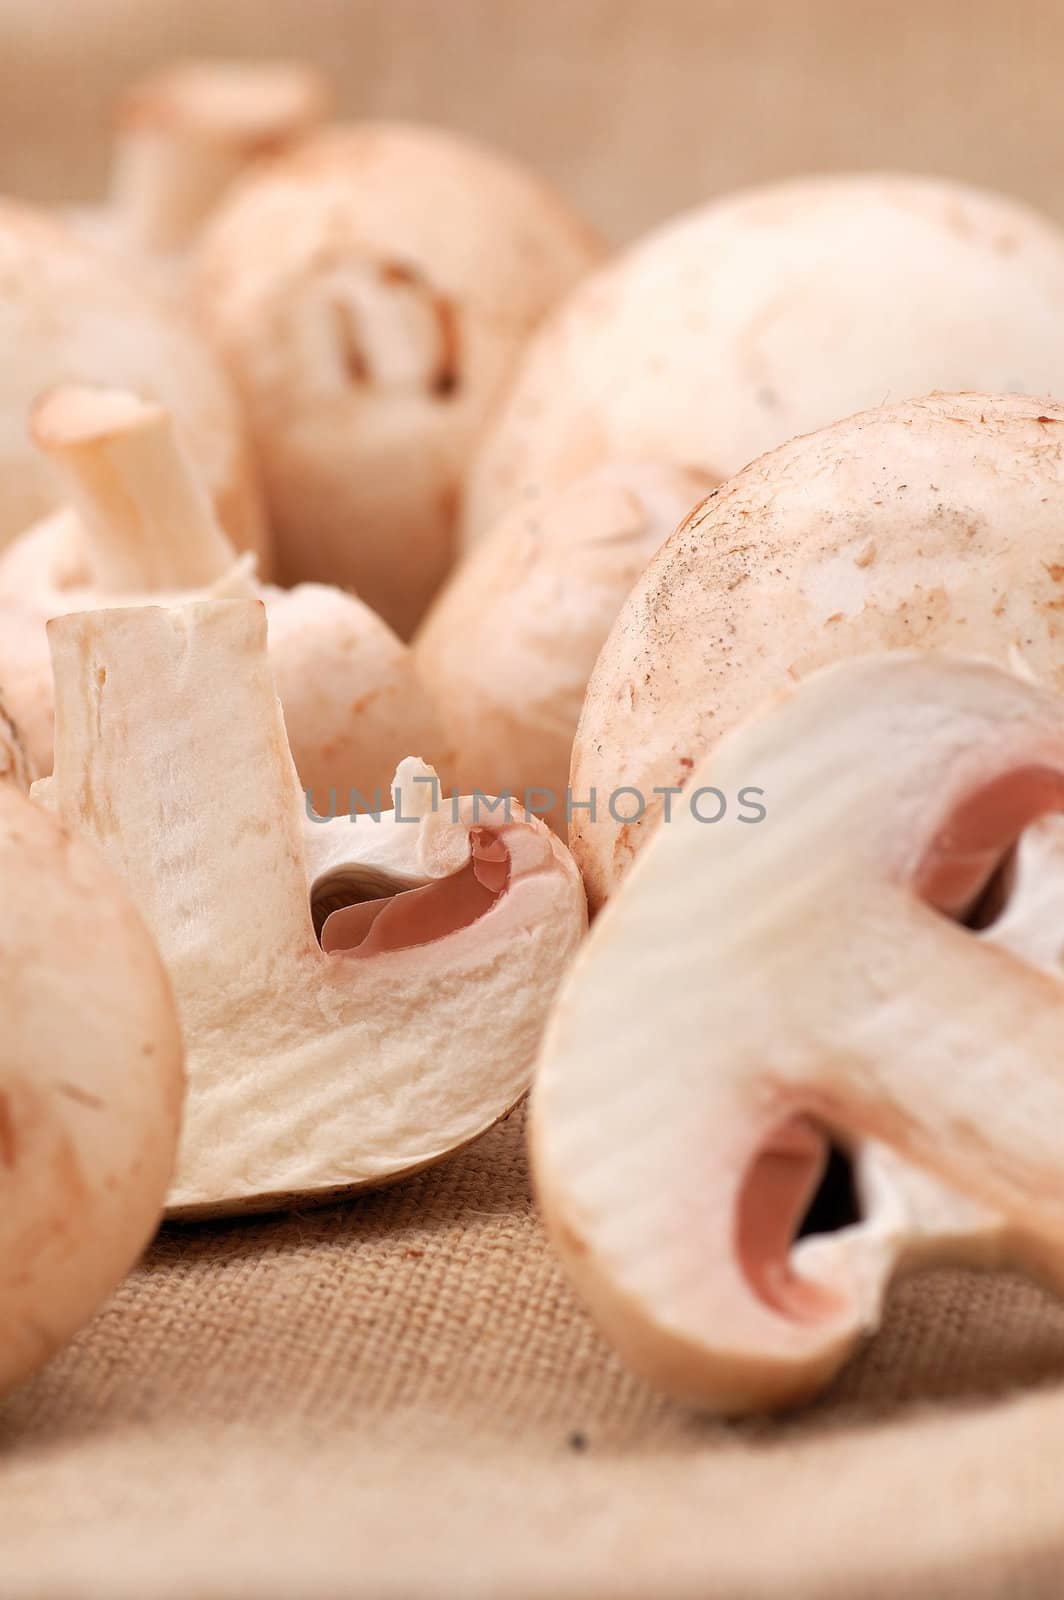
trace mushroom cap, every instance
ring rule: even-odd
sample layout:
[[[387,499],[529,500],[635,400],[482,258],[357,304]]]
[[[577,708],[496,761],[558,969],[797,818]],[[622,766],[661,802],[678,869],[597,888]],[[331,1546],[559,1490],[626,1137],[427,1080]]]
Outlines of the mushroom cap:
[[[0,547],[59,503],[62,497],[50,466],[34,451],[27,435],[26,418],[37,396],[59,382],[103,383],[128,387],[162,402],[171,412],[191,457],[198,462],[222,523],[237,546],[265,553],[265,534],[254,471],[240,411],[223,368],[189,318],[151,284],[50,217],[7,201],[0,203],[0,342],[5,354],[0,381]]]
[[[599,255],[598,241],[549,188],[518,166],[452,134],[400,124],[364,124],[321,133],[239,186],[210,221],[198,253],[198,298],[245,394],[259,451],[284,580],[322,579],[353,588],[402,633],[409,633],[449,566],[463,477],[472,443],[532,327]]]
[[[371,608],[355,597],[331,586],[307,583],[286,591],[270,588],[261,591],[267,607],[270,660],[301,785],[312,794],[318,811],[327,812],[329,790],[335,788],[340,811],[350,810],[350,790],[359,791],[370,810],[377,789],[387,798],[397,765],[413,750],[449,771],[450,747],[435,701],[419,673],[412,652]]]
[[[861,409],[939,390],[1060,394],[1064,389],[1064,234],[1051,222],[1014,200],[943,180],[871,174],[793,180],[723,198],[668,223],[587,280],[553,314],[530,346],[503,408],[486,433],[472,472],[466,507],[466,535],[478,538],[529,483],[550,490],[610,457],[644,455],[696,467],[722,481],[767,449]]]
[[[589,675],[624,598],[654,553],[706,490],[705,480],[672,465],[612,462],[556,493],[530,498],[510,510],[490,536],[469,553],[434,602],[414,642],[415,663],[440,708],[454,754],[453,775],[459,792],[511,793],[544,815],[563,836],[571,749]]]
[[[18,1381],[43,1362],[89,1318],[133,1264],[157,1225],[175,1161],[183,1084],[182,1047],[175,1005],[162,964],[139,916],[102,860],[7,783],[0,783],[0,883],[4,895],[0,927],[0,965],[4,974],[4,1025],[0,1051],[0,1167],[4,1180],[4,1203],[0,1217],[0,1391]]]
[[[1064,810],[1064,699],[988,663],[907,652],[838,663],[791,687],[705,754],[692,777],[693,791],[727,794],[756,784],[766,810],[755,822],[732,804],[716,823],[687,795],[603,913],[560,990],[536,1065],[531,1138],[537,1193],[561,1258],[606,1333],[639,1371],[673,1393],[725,1412],[793,1403],[815,1393],[877,1319],[892,1271],[938,1261],[1012,1263],[1064,1289],[1064,1076],[1060,1062],[1064,983],[1060,960],[1061,818],[1055,815],[1057,908],[1050,977],[1009,910],[985,932],[976,914],[1018,841],[1039,817]],[[828,1136],[845,1147],[875,1140],[895,1162],[879,1160],[878,1223],[794,1241],[825,1160]]]
[[[664,806],[654,787],[685,784],[702,753],[763,701],[815,667],[846,657],[910,646],[980,653],[1064,689],[1064,549],[1058,511],[1064,489],[1064,407],[1022,396],[935,396],[859,415],[787,444],[757,461],[709,497],[654,557],[617,618],[591,678],[573,752],[571,782],[576,797],[598,794],[595,820],[578,811],[570,840],[594,908],[606,900],[655,826]],[[626,824],[612,816],[606,798],[620,785],[634,785],[648,801],[643,818]]]

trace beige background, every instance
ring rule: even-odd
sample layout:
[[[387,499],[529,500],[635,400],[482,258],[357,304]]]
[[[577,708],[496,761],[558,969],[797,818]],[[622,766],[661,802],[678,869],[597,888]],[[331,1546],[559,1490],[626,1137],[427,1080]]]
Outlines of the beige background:
[[[472,131],[538,163],[617,238],[715,191],[811,168],[896,167],[947,173],[1007,188],[1064,215],[1064,6],[1053,0],[730,0],[0,0],[0,187],[50,194],[89,194],[102,178],[108,104],[116,88],[135,71],[176,54],[218,51],[272,55],[296,51],[335,74],[347,113],[422,116]]]

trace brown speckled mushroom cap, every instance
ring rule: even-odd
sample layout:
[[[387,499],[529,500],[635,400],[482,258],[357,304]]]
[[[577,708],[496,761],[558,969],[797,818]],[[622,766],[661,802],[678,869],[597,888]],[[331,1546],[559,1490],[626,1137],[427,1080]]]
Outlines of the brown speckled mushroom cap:
[[[634,784],[648,800],[642,819],[623,823],[601,805],[594,820],[579,812],[570,838],[594,907],[608,898],[663,814],[664,799],[653,788],[687,783],[702,753],[765,700],[817,667],[847,657],[892,648],[949,649],[987,656],[1054,686],[1064,687],[1064,543],[1059,512],[1064,499],[1064,407],[1013,396],[935,396],[859,415],[786,445],[756,461],[699,506],[650,563],[618,617],[592,675],[573,751],[571,782],[578,795]]]

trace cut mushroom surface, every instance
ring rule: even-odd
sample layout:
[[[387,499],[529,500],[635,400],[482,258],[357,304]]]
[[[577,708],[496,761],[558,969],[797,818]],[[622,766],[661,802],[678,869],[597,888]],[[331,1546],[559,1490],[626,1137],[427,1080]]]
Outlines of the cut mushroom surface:
[[[546,311],[602,253],[598,240],[546,185],[510,162],[447,132],[398,124],[363,124],[324,132],[240,187],[205,230],[196,276],[202,308],[240,383],[257,439],[285,582],[307,577],[353,587],[403,635],[409,634],[452,561],[455,525],[469,453],[525,339]]]
[[[528,500],[511,509],[491,536],[469,553],[438,597],[414,641],[415,660],[445,719],[457,786],[465,793],[477,787],[497,795],[505,789],[539,810],[564,837],[567,825],[567,788],[572,744],[589,676],[617,612],[646,563],[709,486],[695,473],[647,462],[612,463],[558,493]]]
[[[289,592],[256,583],[246,558],[239,558],[212,511],[202,483],[180,446],[165,408],[127,392],[68,385],[43,396],[32,412],[31,435],[65,479],[72,506],[37,524],[0,555],[0,687],[8,696],[35,769],[42,776],[51,769],[53,734],[52,673],[44,623],[56,615],[142,600],[169,603],[194,595],[227,598],[263,596],[269,613],[271,656],[297,770],[320,808],[326,808],[332,788],[345,807],[353,790],[371,800],[375,789],[386,788],[397,763],[412,747],[439,761],[447,752],[435,705],[421,683],[409,652],[382,620],[358,599],[322,585],[301,585]]]
[[[177,1151],[183,1083],[182,1046],[176,1006],[161,961],[129,897],[95,851],[77,840],[18,791],[17,782],[0,781],[0,960],[4,1015],[0,1053],[0,1392],[39,1367],[91,1317],[137,1259],[159,1222]],[[0,727],[0,779],[2,775],[4,733]]]
[[[1064,701],[987,664],[906,653],[849,662],[819,672],[723,740],[692,775],[695,788],[759,785],[767,815],[755,826],[733,817],[708,826],[687,808],[661,828],[599,921],[559,995],[536,1068],[531,1139],[537,1191],[562,1260],[604,1330],[637,1369],[676,1394],[726,1413],[797,1402],[822,1387],[877,1318],[892,1271],[939,1261],[1012,1264],[1064,1289],[1064,1075],[1059,1046],[1064,1020],[1062,969],[1032,960],[1022,904],[979,933],[964,922],[1028,824],[1064,806]],[[860,1150],[870,1214],[861,1225],[793,1244],[798,1224],[823,1168],[830,1139]],[[1055,818],[1057,896],[1064,882]]]
[[[572,784],[576,797],[597,796],[596,813],[576,812],[570,840],[595,909],[609,897],[663,816],[670,788],[676,795],[705,751],[760,703],[822,664],[883,649],[911,647],[985,655],[1057,688],[1064,688],[1060,642],[1064,620],[1064,553],[1058,509],[1064,496],[1064,409],[1050,401],[1013,396],[937,396],[871,411],[791,442],[754,463],[704,501],[652,559],[620,613],[592,674],[573,751]],[[619,784],[633,786],[647,801],[644,814],[631,820],[608,800]]]
[[[400,766],[393,804],[379,814],[323,820],[310,813],[292,766],[266,653],[264,609],[254,601],[215,601],[170,610],[148,607],[64,617],[50,624],[57,692],[55,771],[44,792],[60,817],[95,840],[132,889],[165,958],[178,999],[188,1048],[190,1088],[181,1156],[169,1207],[180,1214],[263,1208],[383,1181],[433,1161],[481,1133],[521,1098],[549,1001],[586,924],[582,887],[570,856],[540,822],[439,798],[433,770],[414,760]]]
[[[553,313],[528,347],[503,407],[488,426],[474,465],[464,513],[466,538],[479,539],[531,485],[538,492],[554,490],[608,459],[643,456],[700,469],[722,481],[782,442],[861,409],[942,390],[1064,395],[1064,233],[1048,219],[1011,198],[944,180],[881,173],[793,179],[718,199],[659,228],[587,279]]]
[[[26,419],[37,396],[60,382],[125,385],[168,406],[181,439],[200,468],[220,522],[237,547],[268,555],[266,532],[244,422],[223,366],[192,321],[144,278],[48,215],[5,201],[0,206],[0,339],[5,354],[0,379],[0,547],[62,502],[49,465],[34,451],[26,435]]]

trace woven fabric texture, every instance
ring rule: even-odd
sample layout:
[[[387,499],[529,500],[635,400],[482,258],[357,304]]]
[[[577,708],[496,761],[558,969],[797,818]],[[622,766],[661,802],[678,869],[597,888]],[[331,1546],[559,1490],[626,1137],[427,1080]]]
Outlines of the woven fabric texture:
[[[1059,1595],[1064,1579],[1064,1312],[1032,1287],[1008,1278],[945,1273],[900,1286],[883,1329],[819,1405],[781,1422],[726,1424],[700,1419],[652,1392],[617,1363],[568,1292],[534,1214],[520,1112],[450,1163],[379,1194],[325,1211],[165,1231],[141,1268],[74,1345],[0,1407],[0,1593],[7,1599],[205,1600],[240,1595],[262,1600],[625,1597],[958,1597]]]

